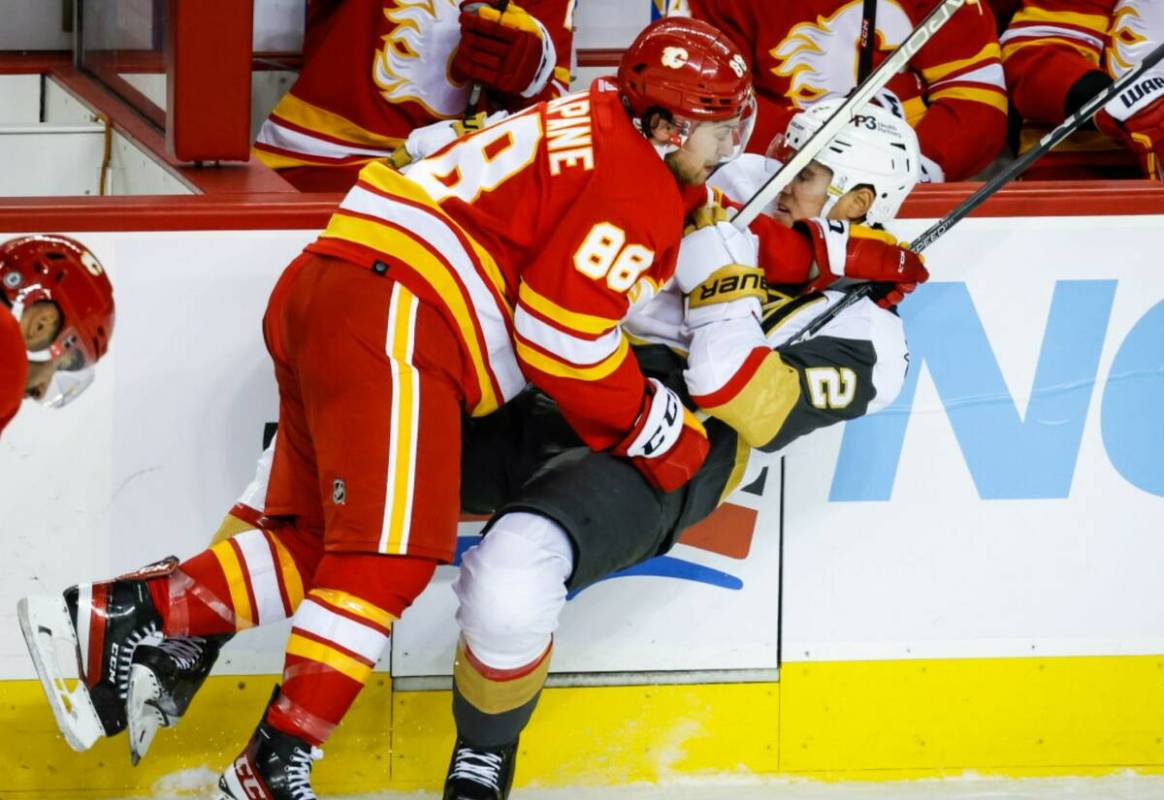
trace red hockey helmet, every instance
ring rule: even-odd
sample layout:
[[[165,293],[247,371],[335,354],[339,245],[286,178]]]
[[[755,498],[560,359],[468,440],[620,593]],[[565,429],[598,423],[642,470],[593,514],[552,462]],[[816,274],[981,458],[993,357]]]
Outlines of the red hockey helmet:
[[[722,120],[744,115],[753,101],[750,68],[743,54],[730,38],[708,23],[687,17],[664,17],[647,26],[622,55],[617,75],[622,94],[634,116],[640,117],[653,107],[661,107],[674,115],[697,121]]]
[[[58,235],[31,235],[10,240],[0,245],[0,289],[16,314],[37,302],[52,301],[62,315],[60,329],[47,350],[29,354],[31,360],[58,360],[58,372],[70,372],[44,400],[51,405],[62,405],[70,401],[92,381],[92,366],[106,353],[114,325],[114,306],[112,286],[100,262],[87,248],[71,238]]]

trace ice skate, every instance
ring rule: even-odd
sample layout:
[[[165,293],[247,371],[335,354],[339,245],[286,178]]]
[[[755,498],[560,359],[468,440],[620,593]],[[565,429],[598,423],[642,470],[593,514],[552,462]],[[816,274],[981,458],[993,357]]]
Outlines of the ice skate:
[[[507,800],[512,785],[517,751],[517,742],[497,748],[474,748],[458,738],[451,759],[446,779],[443,800]]]
[[[128,682],[126,711],[127,715],[132,763],[136,765],[148,750],[159,728],[176,725],[210,672],[223,645],[230,639],[231,635],[167,639],[157,643],[140,645],[134,654]]]
[[[224,772],[219,779],[217,800],[318,800],[309,779],[313,762],[323,757],[322,751],[300,738],[281,732],[264,721],[259,725],[246,748]]]
[[[138,645],[160,641],[162,621],[151,600],[146,583],[139,576],[171,567],[177,560],[162,562],[136,575],[111,581],[71,586],[60,596],[29,596],[18,601],[18,618],[30,655],[62,734],[73,749],[84,752],[103,736],[113,736],[126,728],[126,699],[131,663]]]

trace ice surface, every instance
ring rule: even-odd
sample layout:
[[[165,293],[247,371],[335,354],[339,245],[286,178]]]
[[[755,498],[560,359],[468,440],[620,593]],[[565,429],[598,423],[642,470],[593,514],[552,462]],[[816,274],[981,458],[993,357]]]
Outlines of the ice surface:
[[[839,783],[793,780],[731,779],[725,780],[688,780],[657,785],[638,784],[621,787],[558,788],[554,789],[518,788],[511,793],[511,800],[1052,800],[1164,800],[1164,776],[1145,776],[1128,773],[1095,778],[1060,778],[1014,779],[965,776],[960,778],[868,783],[847,782]],[[435,800],[440,794],[433,792],[388,792],[339,798],[328,797],[323,800]],[[155,800],[171,800],[172,796],[160,785]]]

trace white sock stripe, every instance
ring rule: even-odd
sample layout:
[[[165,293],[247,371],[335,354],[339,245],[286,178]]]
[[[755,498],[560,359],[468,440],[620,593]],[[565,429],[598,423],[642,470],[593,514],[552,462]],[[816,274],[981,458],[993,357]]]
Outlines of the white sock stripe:
[[[338,614],[311,600],[307,600],[300,605],[293,618],[293,627],[351,651],[374,663],[381,657],[389,638],[381,630],[367,626],[350,618]]]
[[[269,543],[264,533],[258,530],[249,530],[233,537],[243,556],[243,566],[246,572],[254,598],[256,606],[254,610],[256,625],[261,625],[285,619],[285,611],[276,570]]]

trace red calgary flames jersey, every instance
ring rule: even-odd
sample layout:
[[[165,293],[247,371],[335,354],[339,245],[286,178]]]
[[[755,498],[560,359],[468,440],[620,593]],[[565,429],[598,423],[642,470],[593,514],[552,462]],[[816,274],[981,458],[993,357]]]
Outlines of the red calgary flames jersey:
[[[687,0],[692,15],[710,22],[732,36],[752,60],[756,91],[762,107],[749,150],[763,153],[774,136],[784,132],[789,118],[799,109],[823,98],[846,95],[856,84],[863,0],[799,0],[795,3],[766,0]],[[987,6],[974,1],[963,7],[913,59],[910,70],[896,78],[888,85],[903,105],[902,111],[917,131],[922,153],[940,167],[946,180],[964,180],[991,162],[1004,146],[1007,106],[995,18]],[[878,0],[874,67],[897,47],[936,4],[934,0]]]
[[[24,340],[18,322],[6,306],[0,303],[0,433],[16,414],[23,400],[28,370],[28,363]]]
[[[596,450],[613,446],[631,429],[646,386],[619,326],[632,302],[654,294],[673,274],[684,214],[684,202],[676,181],[651,144],[634,127],[610,83],[599,80],[590,91],[541,104],[459,140],[409,168],[407,178],[379,162],[368,164],[321,236],[309,249],[373,267],[380,260],[422,299],[439,307],[461,339],[466,406],[476,415],[488,413],[520,392],[529,379],[556,399],[575,430]]]
[[[1022,0],[1002,38],[1004,65],[1013,103],[1025,122],[1019,151],[1028,150],[1050,128],[1065,120],[1069,92],[1089,73],[1105,72],[1112,77],[1120,77],[1164,38],[1164,4],[1156,0]],[[1030,170],[1035,177],[1080,179],[1140,175],[1137,159],[1116,142],[1095,129],[1076,133]]]
[[[447,68],[460,37],[459,0],[315,0],[309,6],[308,28],[304,45],[304,63],[298,79],[261,127],[255,146],[259,159],[274,169],[305,166],[342,167],[388,156],[414,128],[464,114],[471,87],[454,82]],[[528,0],[520,5],[543,24],[554,42],[558,64],[543,94],[530,100],[514,99],[524,105],[565,94],[570,81],[574,0]]]

